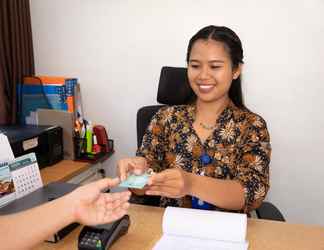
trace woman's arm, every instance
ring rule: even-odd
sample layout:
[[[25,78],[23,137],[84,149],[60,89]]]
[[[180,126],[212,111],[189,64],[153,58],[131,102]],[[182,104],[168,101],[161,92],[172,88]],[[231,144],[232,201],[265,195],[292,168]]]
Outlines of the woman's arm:
[[[171,198],[179,198],[188,195],[193,196],[222,208],[225,208],[231,210],[240,210],[244,205],[244,190],[242,186],[239,182],[230,180],[221,180],[210,177],[201,176],[186,172],[179,168],[172,168],[174,169],[169,169],[155,175],[153,175],[149,181],[149,187],[145,194],[152,195],[159,195]]]
[[[236,170],[236,176],[234,176],[233,180],[223,180],[200,176],[189,175],[189,180],[191,184],[190,194],[210,203],[214,204],[219,207],[231,210],[244,210],[246,213],[260,206],[266,195],[269,188],[269,168],[271,153],[270,139],[266,124],[266,123],[260,116],[254,116],[250,126],[246,131],[244,139],[238,147],[239,155]]]
[[[190,196],[198,197],[202,200],[215,205],[221,208],[224,208],[230,210],[240,210],[244,207],[245,201],[244,189],[242,185],[238,181],[217,179],[210,177],[201,176],[193,174],[189,174],[189,180],[191,183],[190,188],[188,192]]]
[[[159,195],[174,198],[178,198],[187,195],[193,196],[222,208],[230,210],[243,210],[247,212],[257,207],[262,203],[269,188],[269,168],[271,149],[269,139],[269,135],[267,131],[265,122],[260,118],[254,125],[250,127],[246,135],[245,139],[239,147],[240,154],[238,163],[236,167],[236,176],[231,180],[223,180],[210,177],[201,176],[186,172],[180,168],[168,169],[151,177],[149,181],[149,187],[145,194],[152,195]]]

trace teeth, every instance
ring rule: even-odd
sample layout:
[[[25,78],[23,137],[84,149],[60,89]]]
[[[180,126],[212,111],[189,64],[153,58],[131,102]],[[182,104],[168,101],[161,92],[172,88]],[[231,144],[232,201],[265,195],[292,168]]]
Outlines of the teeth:
[[[200,85],[198,86],[202,89],[209,89],[213,88],[213,85]]]

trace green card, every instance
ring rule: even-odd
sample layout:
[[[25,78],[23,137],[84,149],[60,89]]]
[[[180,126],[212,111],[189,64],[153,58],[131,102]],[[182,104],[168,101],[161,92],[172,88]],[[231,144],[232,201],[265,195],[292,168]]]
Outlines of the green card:
[[[120,187],[134,188],[141,189],[146,185],[150,176],[150,175],[146,173],[142,175],[135,175],[133,174],[128,176],[128,178],[124,181],[119,184]]]

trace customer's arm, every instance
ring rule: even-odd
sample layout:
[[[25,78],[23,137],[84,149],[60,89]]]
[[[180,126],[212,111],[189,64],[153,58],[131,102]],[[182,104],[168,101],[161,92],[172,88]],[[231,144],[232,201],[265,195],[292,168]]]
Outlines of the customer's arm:
[[[72,192],[60,198],[29,210],[15,214],[0,217],[0,235],[1,249],[29,249],[50,236],[65,226],[73,222],[90,225],[109,223],[122,217],[126,212],[129,205],[128,200],[131,192],[114,193],[114,194],[100,192],[106,188],[119,184],[119,179],[108,179],[106,178],[78,188]]]

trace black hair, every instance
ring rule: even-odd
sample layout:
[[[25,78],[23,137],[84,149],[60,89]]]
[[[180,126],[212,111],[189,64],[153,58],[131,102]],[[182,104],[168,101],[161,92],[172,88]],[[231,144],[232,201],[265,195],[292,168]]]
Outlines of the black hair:
[[[215,26],[212,25],[205,27],[198,31],[190,40],[188,46],[186,60],[188,65],[189,59],[192,47],[195,42],[200,39],[206,40],[211,39],[223,43],[230,56],[233,69],[238,68],[240,64],[243,64],[243,53],[242,44],[239,38],[235,32],[228,28],[224,26]],[[237,79],[233,79],[231,86],[229,90],[229,97],[237,107],[245,108],[242,91],[241,80],[241,74]]]

